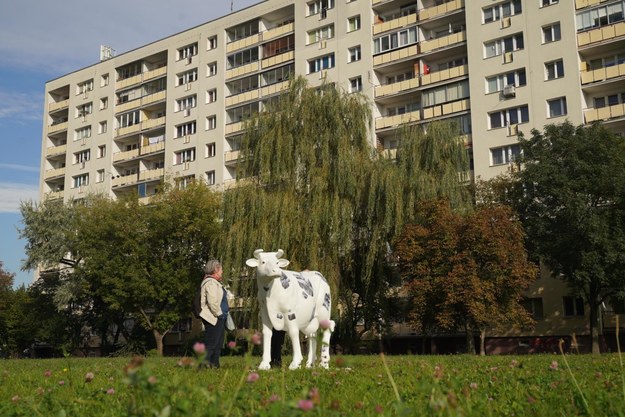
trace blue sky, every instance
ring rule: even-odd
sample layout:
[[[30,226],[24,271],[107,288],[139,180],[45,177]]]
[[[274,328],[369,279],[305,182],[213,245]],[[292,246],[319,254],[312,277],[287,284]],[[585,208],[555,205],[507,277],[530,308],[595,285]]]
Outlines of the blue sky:
[[[167,0],[109,0],[104,2],[89,0],[66,0],[55,2],[36,0],[5,1],[0,8],[0,138],[2,151],[0,155],[0,258],[5,270],[16,274],[14,286],[27,285],[33,280],[33,271],[21,271],[22,261],[25,257],[25,241],[19,239],[18,227],[22,227],[19,206],[21,201],[37,201],[38,196],[45,82],[98,62],[101,44],[111,46],[117,55],[223,16],[229,13],[260,2],[260,0],[187,0],[183,2]]]

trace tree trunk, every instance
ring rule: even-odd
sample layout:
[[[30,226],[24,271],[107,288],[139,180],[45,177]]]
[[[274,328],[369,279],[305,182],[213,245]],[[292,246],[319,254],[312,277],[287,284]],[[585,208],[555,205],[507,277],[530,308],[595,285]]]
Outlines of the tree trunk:
[[[485,343],[486,331],[483,327],[481,330],[480,328],[480,356],[485,356]]]
[[[154,329],[153,328],[153,333],[155,340],[156,344],[156,348],[158,356],[163,356],[163,342],[164,334],[161,334],[158,330]]]
[[[599,308],[599,304],[596,300],[592,299],[589,304],[590,310],[590,329],[592,344],[592,354],[600,354],[599,333],[600,329],[599,316],[600,313]]]
[[[475,354],[476,352],[475,345],[472,328],[471,327],[469,323],[465,323],[466,339],[466,343],[467,353],[471,354]]]

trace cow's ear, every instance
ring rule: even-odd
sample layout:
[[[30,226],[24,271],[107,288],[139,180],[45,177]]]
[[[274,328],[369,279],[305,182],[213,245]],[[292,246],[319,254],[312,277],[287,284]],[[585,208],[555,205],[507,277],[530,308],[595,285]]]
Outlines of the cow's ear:
[[[287,267],[290,263],[290,261],[286,259],[278,259],[278,265],[280,268],[284,268]]]
[[[250,267],[258,267],[258,260],[254,258],[251,258],[246,261],[246,265]]]

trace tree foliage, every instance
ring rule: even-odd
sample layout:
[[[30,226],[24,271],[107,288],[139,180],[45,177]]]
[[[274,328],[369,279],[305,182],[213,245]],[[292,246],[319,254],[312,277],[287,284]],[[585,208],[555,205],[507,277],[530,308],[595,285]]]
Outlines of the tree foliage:
[[[291,81],[290,89],[269,105],[267,110],[257,114],[246,127],[237,168],[238,186],[225,192],[223,221],[219,253],[226,268],[235,278],[249,276],[243,262],[257,247],[267,250],[284,249],[293,269],[317,269],[329,279],[334,296],[340,299],[343,326],[339,326],[339,332],[345,332],[342,343],[355,337],[353,330],[357,321],[364,319],[366,328],[377,326],[388,305],[386,294],[391,285],[392,269],[388,261],[393,239],[419,199],[445,195],[459,204],[471,202],[466,188],[458,182],[458,173],[468,169],[466,150],[457,132],[448,127],[432,125],[427,134],[420,128],[408,129],[404,132],[396,162],[377,154],[370,141],[371,113],[364,95],[342,93],[332,83],[311,89],[302,77]],[[237,294],[255,299],[255,281],[242,279],[234,283]],[[446,179],[454,177],[451,185]]]
[[[467,347],[472,350],[473,330],[479,331],[481,338],[481,353],[484,353],[484,340],[487,329],[515,323],[527,324],[531,319],[521,304],[522,293],[537,276],[537,267],[528,261],[523,241],[524,237],[520,223],[512,219],[512,210],[504,206],[485,205],[468,214],[454,213],[446,200],[424,202],[418,206],[416,223],[406,225],[396,244],[400,272],[404,281],[404,286],[413,301],[412,324],[426,333],[435,328],[450,330],[467,329]]]
[[[527,232],[530,247],[553,272],[554,276],[561,276],[569,283],[572,291],[582,296],[590,308],[590,322],[594,353],[599,353],[598,333],[599,305],[613,297],[622,296],[625,291],[623,276],[625,272],[625,178],[621,173],[625,171],[625,138],[612,134],[604,127],[598,124],[576,127],[569,123],[558,125],[547,125],[543,131],[532,130],[530,138],[520,137],[523,169],[515,176],[515,180],[507,195],[518,212]]]

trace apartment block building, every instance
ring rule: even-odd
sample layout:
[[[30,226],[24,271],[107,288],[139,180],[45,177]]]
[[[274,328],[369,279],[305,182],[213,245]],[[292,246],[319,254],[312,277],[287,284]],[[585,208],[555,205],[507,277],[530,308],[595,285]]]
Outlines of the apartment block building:
[[[210,185],[226,188],[236,180],[236,165],[244,121],[287,88],[291,74],[304,75],[312,87],[329,80],[348,92],[360,92],[370,99],[374,121],[371,127],[371,145],[392,152],[397,148],[403,123],[425,124],[438,119],[454,119],[460,126],[470,145],[473,175],[486,180],[508,170],[520,151],[516,134],[567,120],[577,125],[600,120],[616,133],[625,133],[625,0],[268,0],[117,56],[105,57],[99,62],[46,83],[43,122],[40,198],[77,199],[89,192],[100,192],[116,197],[135,191],[144,200],[156,192],[163,178],[183,188],[189,181],[201,179]],[[555,282],[550,284],[540,281],[532,291],[530,306],[538,317],[559,317],[568,332],[586,333],[583,309],[576,300],[565,299],[566,288]],[[544,295],[544,285],[558,286],[553,299]],[[552,321],[540,334],[554,334]]]

